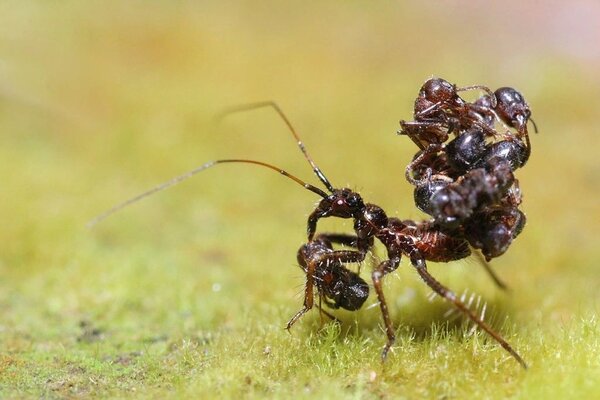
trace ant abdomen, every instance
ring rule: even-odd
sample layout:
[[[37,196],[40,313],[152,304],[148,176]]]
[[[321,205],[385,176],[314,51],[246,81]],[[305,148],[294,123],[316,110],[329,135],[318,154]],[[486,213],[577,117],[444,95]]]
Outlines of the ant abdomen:
[[[490,163],[507,162],[511,170],[513,171],[523,166],[527,162],[530,153],[526,146],[518,139],[510,138],[512,139],[503,140],[489,145],[487,149],[477,164],[477,166],[481,166],[490,165]]]
[[[461,134],[449,142],[446,147],[446,153],[448,157],[448,163],[455,169],[461,172],[465,172],[473,168],[484,154],[486,151],[486,144],[484,132],[478,128],[474,128]]]
[[[316,271],[316,279],[321,281],[318,284],[321,288],[324,295],[333,301],[332,308],[342,308],[349,311],[355,311],[360,309],[369,296],[369,285],[356,273],[342,266],[336,266],[329,264],[323,269]]]
[[[526,222],[526,218],[524,214],[515,207],[496,207],[489,208],[475,214],[467,223],[465,229],[465,236],[471,245],[475,248],[480,249],[487,260],[500,256],[507,250],[514,239],[520,234],[524,227]]]
[[[456,237],[441,231],[434,225],[427,222],[416,224],[405,221],[405,227],[402,232],[417,238],[414,245],[426,260],[434,262],[446,262],[458,260],[468,257],[471,253],[468,242],[462,238]]]

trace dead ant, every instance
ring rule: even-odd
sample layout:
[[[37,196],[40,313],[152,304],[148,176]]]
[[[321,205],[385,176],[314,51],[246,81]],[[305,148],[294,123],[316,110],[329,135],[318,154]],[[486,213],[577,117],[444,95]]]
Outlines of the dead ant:
[[[359,309],[369,292],[365,290],[365,282],[355,273],[345,268],[343,264],[363,262],[376,237],[386,248],[388,259],[380,263],[371,274],[379,302],[388,339],[382,353],[384,359],[396,339],[382,287],[382,277],[398,268],[402,254],[407,255],[423,281],[436,293],[451,303],[495,340],[526,369],[526,364],[520,356],[505,340],[474,313],[450,290],[439,282],[427,272],[426,261],[445,262],[466,258],[470,253],[469,245],[465,239],[446,234],[430,221],[418,222],[388,218],[382,208],[374,204],[364,203],[360,195],[348,188],[335,189],[309,155],[303,143],[287,118],[275,102],[266,102],[246,105],[228,110],[223,114],[263,107],[273,107],[286,123],[316,175],[330,193],[329,194],[276,166],[260,161],[244,159],[224,159],[212,161],[168,181],[113,207],[90,222],[87,226],[92,226],[121,209],[157,192],[179,183],[213,166],[224,163],[243,163],[265,167],[284,175],[322,198],[316,208],[310,215],[307,223],[308,243],[300,248],[298,260],[307,277],[304,306],[287,324],[288,329],[312,307],[314,286],[327,305],[349,309]],[[354,220],[354,229],[356,236],[329,234],[315,235],[318,220],[326,217],[350,218]],[[350,245],[357,250],[332,250],[332,242]]]
[[[400,121],[402,129],[397,133],[409,136],[422,151],[430,144],[440,144],[446,142],[450,133],[458,133],[477,125],[489,136],[495,137],[497,134],[494,129],[495,121],[499,121],[508,127],[515,128],[520,136],[527,136],[527,123],[531,120],[537,133],[537,126],[531,118],[531,112],[522,94],[513,88],[507,87],[498,88],[494,93],[485,85],[473,85],[460,88],[441,78],[431,78],[424,83],[420,90],[414,105],[414,121]],[[462,91],[468,91],[475,89],[482,90],[488,93],[472,103],[464,100],[457,94]]]
[[[447,141],[450,133],[457,133],[476,124],[491,136],[496,135],[494,129],[489,127],[489,122],[483,117],[488,115],[486,107],[482,104],[476,108],[471,104],[462,99],[458,94],[459,92],[477,89],[487,92],[490,105],[489,109],[496,107],[496,96],[488,87],[481,85],[474,85],[460,88],[441,78],[431,78],[424,83],[420,90],[414,105],[414,121],[400,120],[401,129],[398,134],[407,135],[422,151],[432,144],[440,144]]]
[[[319,310],[334,321],[336,318],[321,308],[321,301],[324,301],[327,306],[333,309],[341,308],[351,311],[359,310],[369,296],[369,286],[357,273],[345,268],[344,264],[359,262],[363,254],[351,251],[333,250],[333,243],[342,244],[354,247],[356,238],[350,235],[338,234],[321,234],[299,248],[297,255],[297,259],[300,266],[306,274],[306,280],[304,302],[303,308],[292,317],[286,326],[288,331],[295,322],[313,307],[314,300],[313,287],[316,286],[319,298]]]
[[[463,102],[454,90],[455,86],[437,78],[426,82],[424,87],[444,83],[446,99],[455,99],[446,105],[447,111],[441,108],[443,116],[437,118],[447,120],[453,115],[463,116],[464,128],[448,143],[428,143],[426,148],[418,153],[405,170],[406,179],[415,186],[414,193],[415,204],[419,209],[432,216],[445,232],[464,237],[476,248],[481,250],[487,261],[502,254],[521,231],[526,218],[517,208],[520,203],[520,192],[517,205],[514,195],[518,190],[518,182],[512,172],[526,164],[530,154],[530,144],[526,125],[531,115],[529,107],[520,93],[511,88],[501,88],[490,94],[484,95],[474,103]],[[492,131],[497,119],[518,130],[516,136],[507,131],[501,140],[487,143],[488,131],[482,129],[482,119]],[[500,206],[509,192],[513,193],[511,203]],[[485,233],[476,226],[485,226],[490,230]],[[422,91],[417,99],[418,104],[426,91]],[[486,211],[486,207],[494,207],[494,212]],[[473,118],[474,114],[480,114],[480,119]],[[484,235],[488,239],[480,240]]]

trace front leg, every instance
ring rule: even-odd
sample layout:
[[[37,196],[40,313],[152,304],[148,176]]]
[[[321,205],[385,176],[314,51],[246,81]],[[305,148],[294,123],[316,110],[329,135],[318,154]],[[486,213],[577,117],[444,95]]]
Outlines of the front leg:
[[[295,322],[301,318],[305,313],[312,309],[314,302],[313,287],[314,289],[314,276],[316,265],[315,260],[310,260],[306,266],[306,277],[305,292],[303,308],[294,315],[288,322],[285,329],[289,331]]]
[[[347,234],[329,233],[322,233],[318,235],[313,239],[317,241],[324,240],[328,242],[333,243],[339,244],[355,248],[357,248],[358,238],[356,235]]]
[[[322,208],[320,203],[319,206],[309,215],[307,223],[307,231],[308,241],[312,241],[316,232],[318,220],[322,218],[329,217],[330,213],[329,210],[323,207]]]

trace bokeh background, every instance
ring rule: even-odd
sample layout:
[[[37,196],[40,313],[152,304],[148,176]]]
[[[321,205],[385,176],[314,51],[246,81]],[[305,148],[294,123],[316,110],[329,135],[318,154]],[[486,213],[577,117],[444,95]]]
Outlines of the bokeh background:
[[[249,395],[361,396],[520,397],[590,396],[594,391],[593,376],[600,376],[597,311],[600,262],[598,127],[600,97],[600,4],[595,1],[414,2],[138,1],[7,1],[0,3],[0,384],[0,395],[24,396]],[[119,201],[211,159],[239,157],[269,161],[311,182],[316,181],[282,122],[268,109],[232,116],[218,125],[213,117],[226,106],[262,100],[276,100],[287,113],[316,161],[336,186],[349,185],[393,215],[420,219],[402,172],[416,150],[407,138],[397,136],[398,120],[411,118],[413,101],[424,79],[437,75],[459,85],[513,86],[525,94],[541,133],[532,137],[533,153],[527,167],[518,171],[529,224],[507,254],[492,263],[513,289],[508,294],[497,291],[474,261],[430,266],[433,273],[452,287],[482,295],[498,328],[513,341],[533,367],[526,375],[484,335],[465,340],[462,331],[444,330],[447,307],[439,300],[428,302],[428,292],[405,263],[386,285],[395,320],[405,334],[386,370],[377,359],[383,339],[377,307],[344,315],[341,331],[320,333],[317,311],[295,325],[292,337],[281,332],[286,320],[300,307],[303,278],[294,256],[305,237],[305,221],[317,198],[282,177],[250,166],[223,165],[115,215],[90,231],[85,222]],[[321,228],[351,231],[351,224],[325,220]]]

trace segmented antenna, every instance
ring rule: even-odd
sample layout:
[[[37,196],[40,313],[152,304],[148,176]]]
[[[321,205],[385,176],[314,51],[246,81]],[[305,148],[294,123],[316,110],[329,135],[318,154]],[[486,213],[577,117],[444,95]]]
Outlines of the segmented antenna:
[[[334,189],[332,185],[321,170],[310,156],[303,142],[287,117],[277,103],[270,101],[262,101],[264,102],[259,102],[244,104],[227,108],[217,115],[217,119],[220,120],[229,115],[234,113],[252,110],[267,107],[272,107],[283,120],[296,140],[298,146],[311,166],[315,174],[328,190],[333,193]]]
[[[245,159],[222,159],[208,162],[200,166],[181,175],[175,177],[129,199],[116,205],[103,213],[94,218],[85,225],[90,229],[97,224],[118,211],[155,193],[166,189],[179,183],[201,172],[218,164],[227,163],[244,163],[257,165],[265,167],[275,171],[291,179],[305,188],[315,193],[324,198],[328,196],[324,191],[310,184],[303,181],[295,176],[280,168],[264,162]]]

